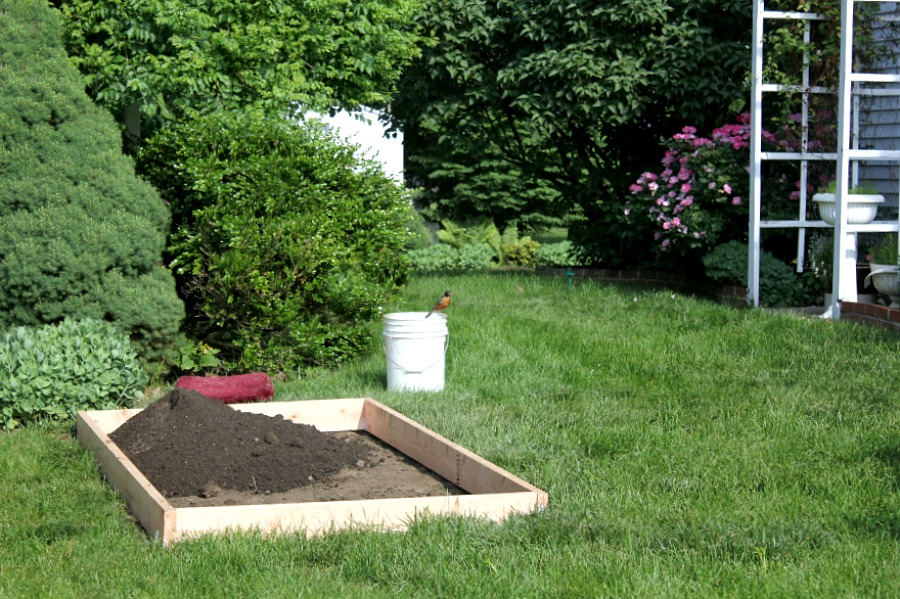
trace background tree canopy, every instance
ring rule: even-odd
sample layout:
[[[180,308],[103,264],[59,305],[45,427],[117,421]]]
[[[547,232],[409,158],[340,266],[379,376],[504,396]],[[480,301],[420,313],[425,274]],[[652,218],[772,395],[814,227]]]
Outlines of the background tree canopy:
[[[747,59],[752,6],[747,2],[699,0],[622,0],[599,3],[591,0],[547,0],[539,3],[510,0],[428,0],[416,19],[417,25],[436,40],[404,74],[391,107],[396,125],[405,128],[409,173],[425,188],[424,203],[435,203],[439,215],[485,214],[504,222],[512,212],[553,216],[574,212],[586,218],[586,226],[572,235],[593,261],[613,266],[651,260],[651,244],[632,227],[623,226],[619,199],[642,168],[658,160],[660,138],[679,130],[686,123],[709,129],[727,115],[731,106],[744,97],[750,63]],[[491,170],[487,188],[478,190],[474,183]],[[522,174],[509,180],[497,174],[506,171]]]
[[[340,106],[352,109],[364,105],[376,106],[388,100],[401,68],[418,55],[418,37],[410,27],[411,17],[421,0],[381,0],[361,2],[350,0],[218,0],[211,2],[187,2],[183,0],[73,0],[56,2],[66,18],[66,49],[87,80],[87,91],[96,101],[117,114],[128,105],[138,104],[143,117],[142,128],[157,129],[161,120],[255,105],[259,105],[283,116],[293,103],[321,111]]]

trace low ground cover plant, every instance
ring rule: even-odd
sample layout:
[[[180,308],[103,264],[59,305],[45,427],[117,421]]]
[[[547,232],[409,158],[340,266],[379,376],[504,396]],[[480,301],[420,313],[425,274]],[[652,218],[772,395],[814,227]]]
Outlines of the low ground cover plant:
[[[90,319],[79,321],[68,319],[58,324],[35,327],[16,327],[0,333],[0,428],[11,429],[25,423],[43,419],[70,420],[80,410],[128,407],[141,397],[148,379],[126,335],[111,323]]]

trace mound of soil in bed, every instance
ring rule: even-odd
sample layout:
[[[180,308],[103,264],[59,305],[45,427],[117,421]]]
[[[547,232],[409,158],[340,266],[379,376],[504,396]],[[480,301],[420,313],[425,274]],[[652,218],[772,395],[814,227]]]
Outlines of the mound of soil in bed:
[[[379,440],[362,431],[322,432],[311,426],[292,422],[281,417],[242,412],[190,389],[176,389],[127,421],[109,436],[154,486],[176,507],[283,503],[449,495],[464,494],[463,490]]]

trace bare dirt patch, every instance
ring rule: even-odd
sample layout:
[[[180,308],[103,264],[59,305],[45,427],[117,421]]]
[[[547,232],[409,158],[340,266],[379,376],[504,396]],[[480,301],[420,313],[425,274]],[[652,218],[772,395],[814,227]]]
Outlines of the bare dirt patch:
[[[461,489],[365,432],[322,432],[309,425],[295,423],[281,417],[242,412],[188,389],[175,389],[143,410],[109,435],[135,465],[174,507],[290,503],[464,494]]]

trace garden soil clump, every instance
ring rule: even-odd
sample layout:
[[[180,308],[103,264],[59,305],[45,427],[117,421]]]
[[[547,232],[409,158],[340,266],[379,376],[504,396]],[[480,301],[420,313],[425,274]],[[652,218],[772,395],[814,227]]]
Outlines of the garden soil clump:
[[[108,436],[174,507],[285,503],[463,494],[463,490],[363,431],[322,432],[310,425],[295,423],[282,417],[242,412],[190,389],[175,389],[128,420]]]

